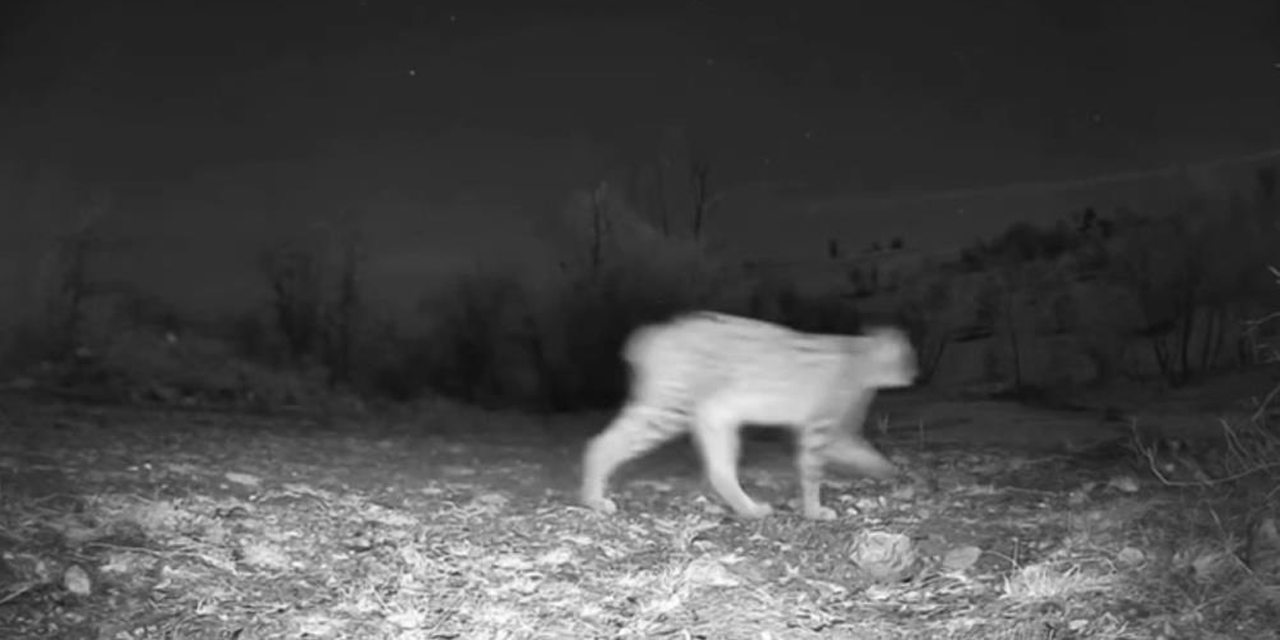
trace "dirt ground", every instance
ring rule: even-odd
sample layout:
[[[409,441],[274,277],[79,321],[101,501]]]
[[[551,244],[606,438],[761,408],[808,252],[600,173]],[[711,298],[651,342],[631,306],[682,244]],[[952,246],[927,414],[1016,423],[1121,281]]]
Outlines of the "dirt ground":
[[[1279,544],[1265,524],[1277,509],[1277,469],[1235,464],[1210,443],[1222,439],[1222,416],[1247,416],[1244,405],[1192,409],[1179,400],[1048,410],[1001,402],[899,394],[878,399],[867,425],[868,436],[905,471],[886,482],[837,475],[822,496],[841,516],[830,523],[800,519],[788,442],[775,437],[752,438],[744,449],[742,472],[746,491],[775,505],[775,515],[757,522],[735,519],[703,489],[697,460],[687,441],[677,441],[623,470],[611,485],[621,512],[606,516],[579,507],[575,498],[581,443],[610,418],[607,413],[549,418],[475,410],[442,402],[350,415],[252,415],[210,411],[92,406],[6,395],[0,403],[0,638],[1280,638]],[[1198,429],[1204,438],[1173,447],[1151,425]],[[1275,440],[1250,440],[1247,449],[1259,454]]]

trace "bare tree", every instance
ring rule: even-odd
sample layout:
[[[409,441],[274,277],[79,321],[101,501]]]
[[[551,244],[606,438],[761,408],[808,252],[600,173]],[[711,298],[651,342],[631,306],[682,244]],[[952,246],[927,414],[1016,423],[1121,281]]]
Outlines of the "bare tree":
[[[1192,347],[1206,305],[1209,282],[1207,257],[1200,247],[1199,229],[1190,229],[1190,217],[1184,213],[1148,222],[1131,230],[1113,265],[1113,275],[1136,299],[1144,317],[1143,326],[1138,335],[1146,338],[1162,375],[1172,384],[1181,385],[1189,381],[1193,374]]]
[[[352,214],[344,214],[336,239],[338,246],[338,278],[335,286],[334,299],[328,306],[328,330],[326,334],[326,364],[328,371],[328,384],[332,388],[341,383],[350,383],[354,367],[354,352],[359,326],[359,317],[362,304],[360,281],[361,269],[367,256],[361,233]]]
[[[656,175],[656,184],[658,213],[660,221],[660,228],[664,237],[670,237],[669,216],[665,183],[665,173],[668,162],[667,158],[664,156],[659,159]]]
[[[942,358],[956,333],[947,315],[951,310],[954,283],[938,276],[923,276],[903,289],[904,297],[898,307],[897,316],[920,353],[920,379],[923,384],[928,384],[935,374]]]
[[[1008,336],[1014,377],[1013,384],[1015,388],[1022,388],[1023,384],[1022,357],[1022,351],[1019,336],[1019,326],[1016,307],[1017,301],[1017,286],[1013,269],[1003,269],[999,277],[1003,290],[1003,295],[999,297],[1002,303],[1003,319]]]
[[[709,179],[710,175],[710,166],[707,161],[699,159],[691,160],[690,169],[690,183],[693,202],[693,212],[692,231],[695,239],[701,239],[706,217],[712,204]]]
[[[602,265],[604,236],[606,231],[606,222],[605,218],[607,205],[605,200],[606,190],[606,183],[601,182],[591,195],[592,236],[590,250],[590,271],[593,276],[598,274]]]
[[[1259,192],[1263,200],[1268,201],[1273,201],[1276,199],[1278,178],[1277,173],[1277,168],[1274,164],[1257,169],[1255,177],[1258,187]]]
[[[90,277],[93,257],[103,246],[103,239],[98,229],[99,220],[110,210],[110,196],[95,196],[95,200],[85,212],[76,229],[62,236],[55,249],[53,256],[58,272],[56,297],[53,301],[53,311],[58,323],[56,351],[58,355],[67,355],[77,348],[81,337],[84,303],[94,292],[94,285]]]
[[[91,255],[98,239],[93,227],[82,227],[60,239],[58,248],[59,278],[58,296],[56,303],[61,319],[59,334],[60,350],[67,354],[74,349],[78,340],[83,314],[82,310],[83,304],[90,292],[89,273]]]
[[[1017,266],[1003,262],[987,279],[978,296],[978,323],[989,328],[996,336],[1003,330],[1007,337],[1013,378],[1012,384],[1015,389],[1023,386],[1022,351],[1019,336],[1019,316],[1017,312],[1019,281],[1015,273]]]
[[[285,339],[290,359],[295,365],[313,353],[321,316],[320,265],[314,250],[283,243],[264,252],[260,259],[260,269],[270,289],[277,327]]]

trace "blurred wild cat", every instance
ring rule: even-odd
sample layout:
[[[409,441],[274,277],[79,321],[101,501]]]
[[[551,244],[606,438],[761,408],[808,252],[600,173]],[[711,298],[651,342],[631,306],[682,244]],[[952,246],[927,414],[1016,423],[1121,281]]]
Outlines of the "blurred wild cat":
[[[819,496],[825,463],[834,462],[876,479],[894,476],[896,467],[862,437],[863,419],[877,389],[910,386],[918,374],[916,353],[902,330],[889,327],[873,328],[858,336],[802,333],[777,324],[714,312],[698,311],[681,315],[667,322],[640,327],[630,335],[621,353],[631,369],[630,397],[610,425],[588,443],[584,455],[580,501],[597,512],[614,513],[618,506],[605,495],[609,478],[618,467],[674,437],[689,431],[700,453],[707,478],[714,491],[742,518],[762,518],[772,513],[771,506],[751,499],[742,489],[737,475],[741,427],[747,423],[788,428],[794,432],[803,517],[825,521],[836,517],[835,511],[820,504]]]

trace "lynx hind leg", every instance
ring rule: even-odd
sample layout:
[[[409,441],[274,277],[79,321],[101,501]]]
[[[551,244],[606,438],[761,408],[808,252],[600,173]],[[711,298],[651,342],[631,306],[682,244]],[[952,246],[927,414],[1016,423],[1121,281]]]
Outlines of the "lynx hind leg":
[[[714,401],[708,401],[698,410],[696,418],[697,422],[693,430],[694,440],[703,460],[707,481],[724,502],[740,517],[748,519],[759,519],[772,514],[772,508],[767,504],[757,502],[745,493],[740,484],[737,471],[740,449],[740,421],[730,408]]]
[[[814,431],[800,431],[798,438],[796,452],[796,463],[801,493],[801,514],[806,519],[827,521],[836,519],[838,515],[834,509],[821,505],[820,495],[824,472],[824,466],[827,459],[825,451],[828,443],[826,438]]]
[[[625,407],[606,429],[591,439],[584,452],[580,498],[584,505],[596,511],[611,514],[617,511],[617,503],[605,496],[610,476],[623,464],[642,455],[685,430],[684,418],[632,402]]]
[[[841,431],[821,451],[824,461],[850,470],[864,476],[879,480],[888,480],[898,473],[897,467],[863,438]]]

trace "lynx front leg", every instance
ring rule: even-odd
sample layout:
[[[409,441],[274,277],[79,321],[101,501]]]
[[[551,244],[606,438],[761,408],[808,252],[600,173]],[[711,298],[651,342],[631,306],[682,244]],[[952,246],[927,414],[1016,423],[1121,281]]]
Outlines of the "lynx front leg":
[[[802,432],[797,443],[797,454],[796,463],[801,493],[802,516],[811,520],[834,520],[839,516],[834,509],[822,506],[820,500],[820,494],[824,472],[825,457],[822,448],[826,443],[820,438]]]
[[[874,448],[862,435],[866,413],[873,395],[869,392],[863,392],[855,397],[839,419],[834,423],[828,423],[810,431],[815,436],[829,435],[817,438],[825,441],[818,452],[826,463],[831,463],[840,468],[853,471],[861,475],[878,479],[887,479],[895,475],[897,471],[894,465]]]
[[[704,462],[707,479],[718,495],[742,518],[755,519],[766,517],[773,512],[769,505],[757,502],[745,493],[740,484],[737,471],[739,452],[739,421],[736,415],[729,409],[712,401],[706,403],[699,409],[693,435]]]

